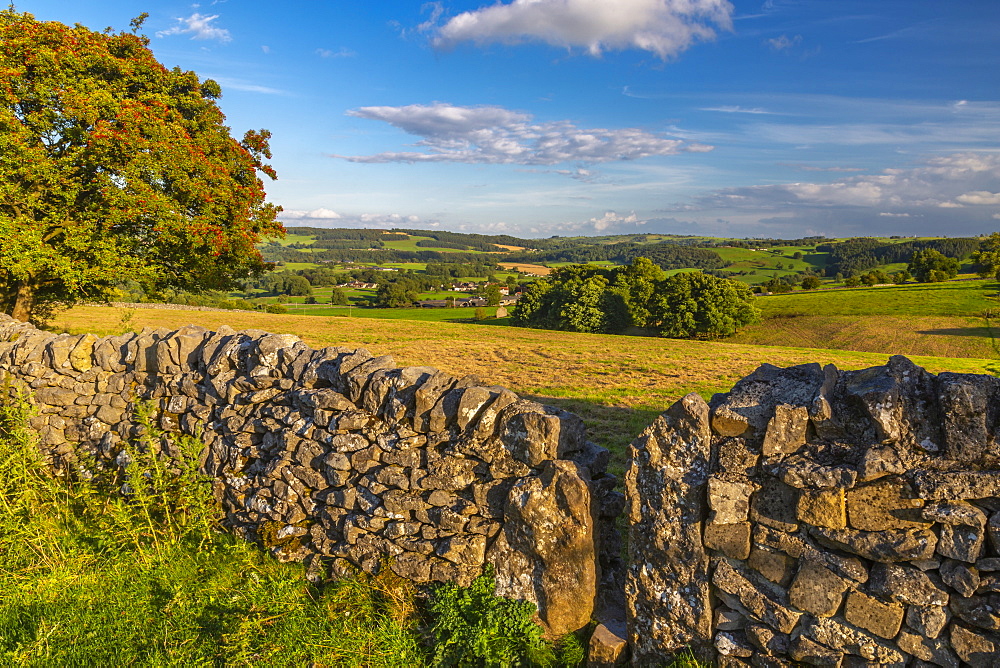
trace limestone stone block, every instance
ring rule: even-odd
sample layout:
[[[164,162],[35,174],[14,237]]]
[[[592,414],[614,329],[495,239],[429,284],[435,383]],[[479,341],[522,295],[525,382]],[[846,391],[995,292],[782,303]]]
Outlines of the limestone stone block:
[[[727,406],[723,405],[712,410],[711,417],[711,427],[714,432],[725,437],[737,437],[743,434],[749,429],[749,422],[748,418],[732,410]]]
[[[826,550],[819,549],[810,541],[799,535],[788,534],[765,526],[755,525],[752,532],[752,540],[754,544],[769,547],[783,552],[796,559],[803,557],[823,560],[834,572],[856,584],[860,584],[868,581],[868,571],[859,559],[852,557],[848,557]]]
[[[889,563],[930,559],[934,553],[938,537],[931,530],[907,529],[892,529],[881,531],[862,531],[850,529],[838,530],[817,527],[809,530],[819,541],[836,549],[844,550],[870,560]]]
[[[847,509],[850,526],[855,529],[866,531],[882,531],[892,529],[927,528],[932,523],[922,518],[920,511],[925,503],[920,499],[914,498],[908,484],[901,477],[881,480],[850,490],[847,494]]]
[[[577,464],[565,460],[544,463],[538,475],[526,478],[511,487],[506,501],[504,527],[486,556],[486,561],[494,565],[498,586],[498,594],[532,600],[538,604],[540,621],[548,632],[555,635],[577,630],[587,624],[594,609],[598,578],[595,524],[591,511],[590,490]],[[523,583],[526,573],[529,581]]]
[[[942,452],[945,458],[956,462],[973,463],[978,466],[996,464],[998,460],[998,446],[993,408],[1000,390],[1000,379],[985,375],[943,373],[938,376],[938,399],[943,417],[942,431],[944,439]]]
[[[809,424],[808,409],[804,406],[797,406],[786,404],[780,404],[775,407],[774,415],[768,422],[761,451],[764,456],[785,455],[793,453],[805,444],[807,428]]]
[[[703,541],[706,548],[720,551],[728,557],[733,559],[742,560],[747,559],[751,552],[750,544],[751,526],[749,522],[742,522],[731,524],[705,524]]]
[[[793,532],[798,530],[799,526],[796,511],[799,491],[774,478],[767,478],[761,482],[761,488],[752,496],[750,520],[786,532]]]
[[[923,637],[933,639],[938,637],[952,616],[947,607],[939,605],[909,605],[906,611],[906,624]]]
[[[948,642],[943,638],[928,638],[908,629],[902,629],[896,641],[901,650],[919,659],[947,668],[959,668],[960,661]]]
[[[836,614],[841,605],[844,593],[850,584],[831,570],[822,561],[809,559],[800,563],[799,569],[788,591],[789,601],[793,607],[821,617],[831,617]]]
[[[972,596],[967,598],[953,597],[950,606],[954,614],[971,626],[990,631],[1000,630],[1000,594],[989,594],[981,596]]]
[[[752,545],[747,565],[758,572],[770,581],[783,587],[789,585],[794,574],[795,559],[783,552],[771,547]]]
[[[846,504],[846,496],[843,489],[822,489],[820,490],[805,490],[801,492],[798,500],[797,513],[798,519],[807,524],[835,529],[845,529],[847,525]]]
[[[723,479],[712,475],[708,480],[708,500],[711,511],[709,521],[715,524],[731,524],[746,522],[748,516],[750,498],[756,487],[749,480],[736,482]]]
[[[911,605],[924,606],[943,606],[948,604],[950,598],[948,592],[933,580],[925,573],[914,567],[907,565],[885,563],[873,565],[869,584],[873,591],[884,598]]]
[[[708,406],[700,396],[692,393],[674,404],[630,445],[630,462],[625,477],[630,556],[626,580],[626,605],[629,637],[635,664],[653,663],[689,645],[697,652],[712,651],[712,641],[709,561],[702,539],[702,525],[708,516],[707,485],[711,455],[711,436]]]
[[[966,500],[1000,496],[1000,471],[960,471],[956,472],[938,471],[915,471],[912,477],[913,488],[917,497],[928,500]]]
[[[94,347],[98,340],[93,334],[85,334],[80,337],[72,348],[68,353],[68,361],[72,368],[80,372],[85,372],[89,370],[93,367],[93,353]]]
[[[977,569],[973,566],[954,560],[949,559],[944,561],[939,570],[940,575],[943,582],[957,592],[963,597],[967,598],[973,595],[980,586],[980,577]]]
[[[824,646],[837,648],[847,653],[854,654],[870,661],[885,664],[902,664],[906,658],[892,644],[867,632],[831,618],[816,617],[808,620],[803,626],[802,635]]]
[[[991,515],[987,525],[987,533],[991,547],[996,554],[1000,554],[1000,510]]]
[[[750,477],[756,474],[760,455],[751,450],[745,438],[724,438],[717,446],[718,455],[717,471],[721,474],[741,477]]]
[[[587,668],[611,668],[624,665],[627,661],[627,649],[626,632],[624,626],[608,625],[602,623],[598,625],[591,636],[588,646]]]
[[[795,626],[801,614],[789,608],[779,601],[780,595],[777,590],[752,579],[748,572],[735,569],[728,561],[720,560],[717,565],[711,582],[738,606],[748,611],[752,617],[783,633],[790,633]]]
[[[901,460],[894,445],[876,445],[867,449],[858,468],[859,481],[868,482],[892,475],[900,475],[906,472],[906,467]]]
[[[713,614],[713,627],[717,630],[728,631],[745,629],[746,623],[746,619],[741,613],[723,605],[716,608]]]
[[[855,485],[857,478],[857,472],[852,467],[845,465],[828,466],[820,464],[808,457],[796,455],[783,460],[779,468],[782,481],[791,486],[802,490],[815,489],[829,489],[833,488],[848,489]]]
[[[583,448],[586,439],[582,422],[576,417],[564,412],[550,414],[541,406],[533,402],[521,401],[511,406],[498,427],[501,439],[516,459],[532,467]]]
[[[1000,558],[994,557],[988,557],[986,558],[982,558],[976,561],[976,567],[981,572],[989,572],[1000,571]]]
[[[997,655],[1000,655],[1000,639],[996,636],[969,629],[959,624],[951,625],[950,638],[951,644],[959,658],[975,668],[995,668]]]
[[[820,644],[805,636],[800,636],[792,642],[789,654],[793,660],[809,665],[840,668],[844,653]]]
[[[848,595],[845,610],[845,619],[852,624],[886,639],[893,639],[897,634],[902,624],[904,613],[903,607],[897,603],[886,603],[859,591],[853,590]]]
[[[790,637],[786,634],[778,632],[767,625],[756,623],[746,625],[745,631],[752,644],[759,649],[761,653],[769,655],[778,656],[787,654],[790,644]]]
[[[721,631],[716,633],[714,643],[716,651],[723,657],[735,657],[748,658],[753,655],[754,649],[743,633],[739,631]]]

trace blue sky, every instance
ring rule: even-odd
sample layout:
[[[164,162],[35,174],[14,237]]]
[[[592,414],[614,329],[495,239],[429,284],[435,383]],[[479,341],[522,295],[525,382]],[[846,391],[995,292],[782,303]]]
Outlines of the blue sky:
[[[139,11],[150,12],[143,29],[160,61],[219,81],[224,92],[220,104],[236,137],[252,127],[270,129],[278,181],[268,184],[269,199],[283,206],[285,225],[427,228],[534,236],[646,232],[737,236],[971,235],[1000,230],[1000,3],[996,0],[526,0],[429,2],[394,0],[218,0],[214,2],[26,0],[15,5],[41,19],[124,29]]]

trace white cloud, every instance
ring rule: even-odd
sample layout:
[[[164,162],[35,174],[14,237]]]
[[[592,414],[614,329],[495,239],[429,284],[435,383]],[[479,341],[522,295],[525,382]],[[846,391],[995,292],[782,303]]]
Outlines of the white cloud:
[[[1000,193],[994,193],[987,191],[974,191],[957,196],[956,200],[962,204],[979,205],[1000,205]]]
[[[907,218],[911,216],[911,214],[907,213],[880,212],[878,215],[881,217],[900,218]]]
[[[599,218],[592,218],[587,222],[597,231],[602,231],[619,226],[623,224],[638,225],[644,224],[646,221],[640,221],[634,212],[623,216],[614,211],[607,211]]]
[[[774,51],[782,51],[789,50],[795,46],[799,45],[802,41],[802,35],[796,35],[790,38],[784,34],[778,37],[766,40],[766,42]]]
[[[175,19],[178,23],[169,29],[156,32],[157,37],[185,34],[192,35],[191,39],[210,40],[218,40],[225,43],[231,41],[231,36],[228,30],[214,26],[212,22],[220,16],[218,15],[207,16],[196,12],[189,17]]]
[[[318,208],[310,211],[296,210],[286,210],[281,212],[280,218],[287,220],[320,219],[338,219],[342,217],[339,213],[327,208]]]
[[[368,156],[336,156],[353,162],[370,163],[407,162],[448,162],[496,164],[553,165],[566,162],[599,163],[712,150],[710,146],[665,137],[637,128],[613,129],[582,129],[567,121],[534,123],[531,115],[495,106],[463,107],[438,102],[428,105],[362,107],[348,112],[350,116],[386,122],[408,133],[423,138],[414,145],[423,150],[386,152]]]
[[[439,29],[433,42],[436,47],[445,48],[469,41],[479,44],[499,42],[508,44],[535,41],[566,48],[581,47],[595,57],[608,50],[637,49],[652,52],[662,59],[670,58],[689,48],[695,41],[714,39],[716,27],[725,30],[732,30],[733,5],[726,0],[514,0],[507,4],[499,3],[455,16]]]

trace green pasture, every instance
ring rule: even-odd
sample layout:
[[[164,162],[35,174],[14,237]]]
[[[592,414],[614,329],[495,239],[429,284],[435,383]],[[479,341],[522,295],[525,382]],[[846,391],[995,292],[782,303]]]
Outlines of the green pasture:
[[[977,279],[927,284],[910,284],[901,286],[869,287],[801,292],[759,297],[756,302],[766,318],[785,317],[796,315],[857,316],[978,316],[988,311],[1000,309],[997,281]]]

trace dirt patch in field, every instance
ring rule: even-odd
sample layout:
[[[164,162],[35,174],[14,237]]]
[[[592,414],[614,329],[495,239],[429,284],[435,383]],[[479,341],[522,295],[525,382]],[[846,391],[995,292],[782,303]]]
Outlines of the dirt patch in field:
[[[521,271],[522,273],[535,274],[541,276],[546,276],[553,272],[551,268],[542,265],[522,263],[498,263],[504,269]]]

